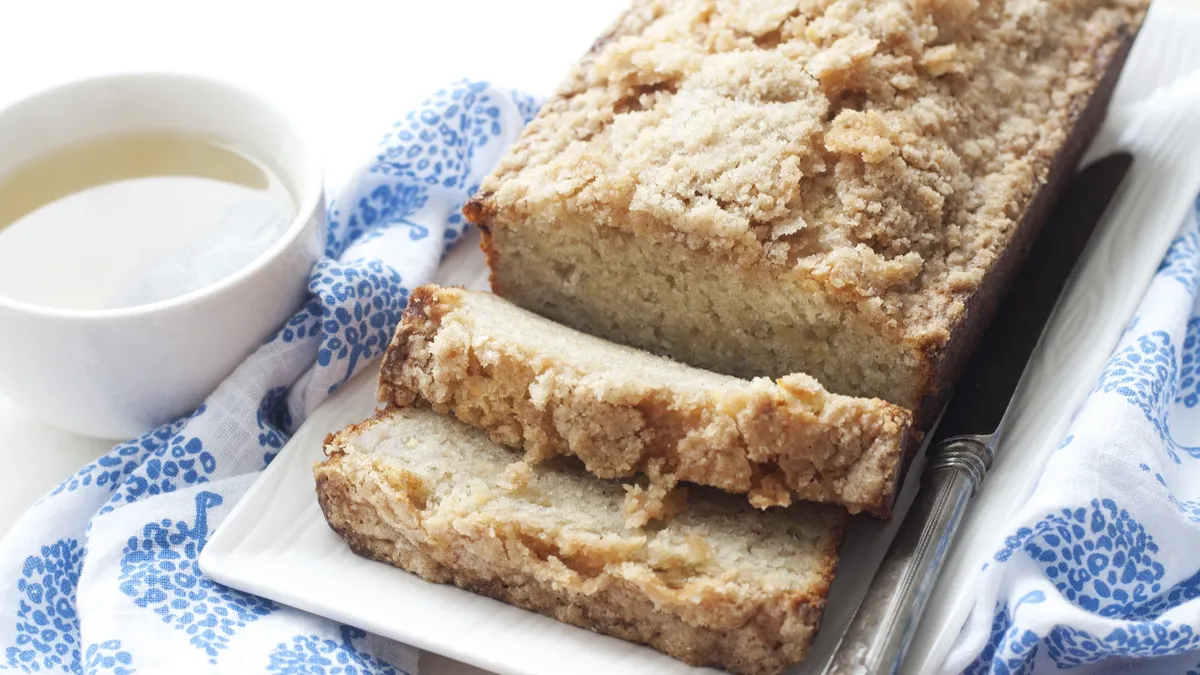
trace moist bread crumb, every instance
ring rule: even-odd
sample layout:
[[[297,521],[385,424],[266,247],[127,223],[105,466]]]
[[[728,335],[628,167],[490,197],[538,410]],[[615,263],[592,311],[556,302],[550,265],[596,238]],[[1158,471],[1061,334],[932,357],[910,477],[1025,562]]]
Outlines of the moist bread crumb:
[[[622,507],[626,526],[632,528],[642,527],[654,521],[665,521],[675,516],[686,506],[687,492],[684,487],[667,488],[662,482],[652,482],[647,486],[636,484],[625,485],[626,494]]]
[[[357,553],[404,568],[432,582],[450,584],[592,630],[650,646],[693,665],[722,667],[736,674],[774,674],[805,656],[821,618],[847,517],[843,509],[809,503],[762,513],[740,499],[712,491],[693,494],[685,509],[660,528],[626,528],[620,509],[626,493],[620,483],[594,478],[572,461],[557,460],[532,467],[519,488],[506,487],[508,470],[518,455],[490,441],[482,432],[425,408],[392,408],[328,438],[325,460],[315,467],[318,500],[329,523]]]
[[[953,0],[932,2],[901,0],[635,0],[632,7],[580,62],[464,210],[483,229],[494,291],[532,310],[589,333],[663,354],[700,367],[746,378],[806,371],[836,393],[880,398],[916,411],[921,429],[931,418],[1041,222],[1054,193],[1072,170],[1101,117],[1127,48],[1146,11],[1148,0]]]
[[[494,295],[431,285],[415,289],[381,367],[379,399],[400,406],[427,405],[487,431],[492,440],[524,451],[534,462],[561,455],[577,456],[591,472],[604,479],[647,474],[651,486],[631,489],[628,513],[633,525],[661,518],[672,509],[662,501],[678,481],[702,484],[745,495],[759,508],[791,504],[794,498],[840,504],[851,510],[889,516],[906,454],[917,444],[909,412],[886,402],[832,395],[811,378],[797,373],[772,382],[764,378],[748,381],[701,370],[577,332],[522,309]]]

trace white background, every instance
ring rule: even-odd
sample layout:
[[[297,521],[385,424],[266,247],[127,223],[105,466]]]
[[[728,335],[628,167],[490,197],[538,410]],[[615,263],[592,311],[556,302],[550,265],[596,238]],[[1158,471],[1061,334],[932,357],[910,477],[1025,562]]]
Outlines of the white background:
[[[200,2],[109,0],[102,2],[66,1],[0,2],[0,106],[61,82],[100,73],[147,70],[182,71],[216,76],[249,86],[285,105],[308,126],[325,155],[328,181],[335,186],[360,162],[369,158],[374,141],[404,112],[443,84],[466,76],[545,95],[626,4],[625,0],[425,0],[326,2],[262,2],[221,0]],[[0,538],[26,507],[79,467],[106,451],[112,442],[77,437],[38,423],[0,392],[0,465],[6,475],[0,495]],[[481,672],[427,654],[422,661],[424,674]]]

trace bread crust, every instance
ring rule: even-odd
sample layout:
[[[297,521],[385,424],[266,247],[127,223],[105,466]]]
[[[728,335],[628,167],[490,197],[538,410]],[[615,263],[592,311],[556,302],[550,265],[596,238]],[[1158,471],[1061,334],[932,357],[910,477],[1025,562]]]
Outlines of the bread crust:
[[[698,602],[683,589],[633,583],[618,561],[600,568],[572,560],[521,522],[493,522],[484,526],[464,518],[434,525],[427,501],[437,487],[383,457],[346,451],[343,440],[379,422],[388,412],[334,435],[326,447],[327,459],[314,468],[318,501],[329,524],[357,554],[405,569],[429,581],[452,585],[597,632],[646,645],[693,665],[717,667],[743,675],[771,675],[804,658],[818,626],[836,567],[845,518],[830,525],[817,556],[823,561],[810,588],[755,592],[752,597],[740,597],[733,591]],[[596,553],[585,549],[571,553],[583,560]]]
[[[537,461],[560,455],[578,456],[597,477],[615,478],[646,474],[664,492],[681,482],[698,483],[745,495],[758,507],[785,506],[795,499],[832,503],[887,518],[898,490],[900,460],[919,440],[908,411],[881,401],[832,395],[806,376],[794,375],[772,382],[764,378],[750,382],[704,372],[644,354],[631,361],[628,350],[560,327],[491,295],[431,285],[415,289],[380,369],[379,399],[400,406],[427,405],[487,431],[494,441],[526,451],[527,458]],[[553,335],[580,347],[575,352],[538,340]],[[673,385],[668,377],[681,372],[696,381]],[[504,321],[484,321],[483,312],[504,313]],[[654,368],[663,370],[659,379],[653,377]],[[651,499],[649,513],[660,505]]]
[[[1072,131],[1056,156],[1046,166],[1046,179],[1038,183],[1018,227],[1003,254],[988,271],[979,288],[969,299],[963,316],[953,326],[950,337],[943,345],[923,344],[920,349],[924,366],[920,389],[923,393],[919,407],[914,411],[917,428],[927,429],[935,422],[953,387],[1041,231],[1059,197],[1074,174],[1081,158],[1105,119],[1107,109],[1120,74],[1134,42],[1136,31],[1125,27],[1116,42],[1101,43],[1091,56],[1102,76],[1087,103],[1072,110]]]

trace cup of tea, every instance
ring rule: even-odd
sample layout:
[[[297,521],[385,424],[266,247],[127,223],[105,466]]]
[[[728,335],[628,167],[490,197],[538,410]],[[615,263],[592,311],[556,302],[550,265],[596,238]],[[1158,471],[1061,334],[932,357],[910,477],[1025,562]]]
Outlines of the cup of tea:
[[[0,389],[17,404],[51,424],[82,434],[115,439],[132,437],[189,412],[303,303],[310,269],[321,253],[325,235],[322,177],[318,158],[296,122],[262,96],[225,82],[181,74],[128,74],[80,80],[33,96],[0,111],[0,249]]]

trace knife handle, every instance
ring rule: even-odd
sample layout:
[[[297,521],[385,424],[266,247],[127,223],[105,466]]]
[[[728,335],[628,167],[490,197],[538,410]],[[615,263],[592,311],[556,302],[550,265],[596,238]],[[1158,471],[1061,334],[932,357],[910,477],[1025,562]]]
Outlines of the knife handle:
[[[898,672],[927,602],[931,590],[944,562],[946,552],[955,535],[969,501],[990,466],[993,455],[989,436],[970,435],[948,438],[931,448],[918,492],[824,675],[892,675]]]

